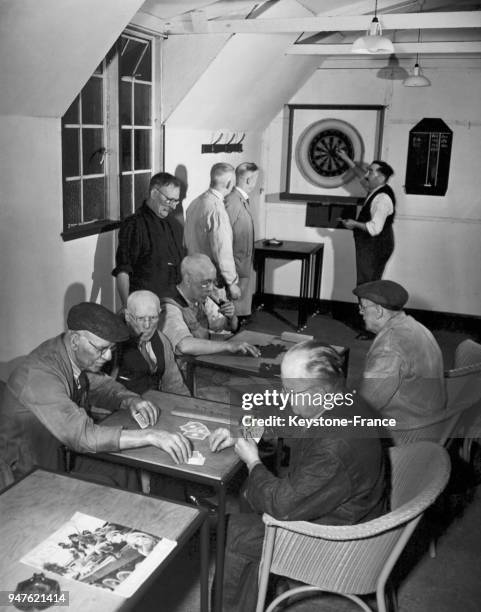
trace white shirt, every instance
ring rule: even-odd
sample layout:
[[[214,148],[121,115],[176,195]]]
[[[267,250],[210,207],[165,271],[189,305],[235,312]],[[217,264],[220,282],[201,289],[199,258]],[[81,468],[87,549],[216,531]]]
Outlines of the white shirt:
[[[224,197],[220,192],[215,189],[211,187],[208,189],[222,202],[224,202]]]
[[[139,341],[139,350],[141,343],[145,344],[146,351],[149,357],[154,365],[157,365],[157,359],[152,347],[151,341],[150,340],[144,343]]]
[[[235,187],[235,188],[241,195],[245,200],[248,200],[249,198],[248,194],[242,189],[240,187],[236,186]]]
[[[385,193],[380,193],[375,196],[370,205],[371,221],[366,222],[366,229],[371,236],[376,236],[380,234],[383,229],[387,217],[392,214],[394,210],[391,198]],[[381,186],[375,189],[374,192],[381,187]]]

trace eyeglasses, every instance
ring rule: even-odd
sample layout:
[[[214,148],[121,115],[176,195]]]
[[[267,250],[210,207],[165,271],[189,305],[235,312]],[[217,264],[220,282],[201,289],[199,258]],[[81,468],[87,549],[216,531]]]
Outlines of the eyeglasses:
[[[369,307],[374,307],[377,305],[375,304],[363,304],[359,302],[358,307],[360,313],[362,313],[366,311]]]
[[[98,354],[99,358],[101,355],[102,357],[106,355],[106,353],[110,351],[111,353],[115,350],[116,346],[115,344],[107,346],[102,348],[97,346],[92,342],[85,336],[81,336],[84,337],[87,341]]]
[[[157,190],[158,192],[162,197],[165,203],[172,207],[176,207],[179,203],[180,200],[178,199],[173,198],[169,198],[163,193],[159,190]]]
[[[214,280],[216,279],[207,279],[199,282],[200,287],[205,289],[210,287],[214,285],[216,281]]]
[[[129,313],[129,315],[136,323],[141,324],[146,324],[151,325],[149,324],[157,323],[159,320],[159,315],[151,316],[135,316]]]

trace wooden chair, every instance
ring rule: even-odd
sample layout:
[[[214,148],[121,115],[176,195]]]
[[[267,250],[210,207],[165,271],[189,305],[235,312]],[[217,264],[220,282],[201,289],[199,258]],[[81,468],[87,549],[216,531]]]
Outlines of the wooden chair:
[[[396,562],[426,509],[431,505],[447,484],[450,471],[450,461],[446,450],[437,444],[428,441],[390,449],[392,487],[391,492],[391,512],[376,519],[361,524],[345,526],[330,526],[301,521],[279,521],[265,513],[263,517],[266,529],[259,575],[259,591],[256,612],[262,612],[264,608],[268,579],[271,572],[306,584],[290,589],[275,599],[265,611],[270,612],[280,603],[294,594],[308,591],[326,591],[345,596],[353,601],[366,612],[372,611],[359,596],[376,592],[378,612],[386,612],[385,589],[386,583]]]

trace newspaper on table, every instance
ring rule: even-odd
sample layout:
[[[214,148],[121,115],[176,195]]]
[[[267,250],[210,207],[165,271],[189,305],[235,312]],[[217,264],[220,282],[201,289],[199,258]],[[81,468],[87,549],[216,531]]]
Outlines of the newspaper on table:
[[[27,565],[87,584],[112,591],[116,594],[127,598],[131,596],[176,546],[176,542],[163,537],[159,537],[145,532],[76,512],[71,519],[35,548],[22,557],[21,562]]]

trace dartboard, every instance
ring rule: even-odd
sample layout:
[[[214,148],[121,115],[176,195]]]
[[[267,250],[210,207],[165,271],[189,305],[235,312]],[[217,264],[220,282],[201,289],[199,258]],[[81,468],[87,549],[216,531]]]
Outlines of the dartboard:
[[[343,160],[335,152],[341,148],[351,159],[358,161],[362,159],[363,153],[363,145],[361,137],[353,126],[344,121],[336,119],[324,119],[312,124],[305,129],[299,138],[296,148],[296,162],[300,171],[307,180],[317,186],[331,188],[338,187],[350,181],[353,176],[353,172]]]

